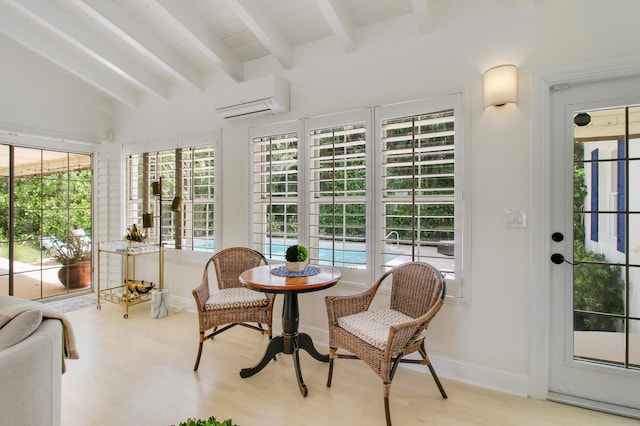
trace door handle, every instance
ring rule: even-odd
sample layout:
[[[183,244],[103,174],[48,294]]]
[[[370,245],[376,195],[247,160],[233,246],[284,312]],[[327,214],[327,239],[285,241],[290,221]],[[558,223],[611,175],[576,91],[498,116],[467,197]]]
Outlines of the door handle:
[[[555,264],[559,265],[566,262],[567,263],[571,265],[575,265],[575,264],[565,259],[564,255],[560,253],[553,253],[550,258],[551,262]]]

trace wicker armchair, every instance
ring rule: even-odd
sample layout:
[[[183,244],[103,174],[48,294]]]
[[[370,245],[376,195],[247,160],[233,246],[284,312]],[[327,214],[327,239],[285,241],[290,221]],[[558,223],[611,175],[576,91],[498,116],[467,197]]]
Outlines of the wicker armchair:
[[[203,344],[206,339],[212,339],[219,334],[238,324],[260,331],[261,333],[268,332],[270,340],[272,336],[272,316],[274,300],[274,295],[257,292],[246,288],[239,282],[239,275],[246,270],[267,263],[266,258],[259,252],[249,248],[239,247],[225,249],[215,254],[210,258],[205,266],[201,282],[192,292],[195,299],[199,322],[199,347],[196,361],[194,367],[194,372],[198,369],[202,352]],[[209,266],[214,265],[219,289],[211,292],[209,286]],[[267,331],[262,327],[263,324],[267,326]],[[248,323],[258,323],[256,326]]]
[[[386,421],[387,425],[391,425],[389,406],[389,396],[391,383],[399,362],[411,362],[427,365],[444,399],[448,398],[427,355],[424,344],[426,331],[430,322],[442,306],[445,293],[445,284],[441,273],[430,265],[420,262],[412,262],[400,265],[383,274],[376,283],[365,292],[350,296],[329,296],[325,298],[329,324],[330,361],[327,387],[331,386],[334,362],[338,358],[353,358],[360,359],[369,365],[382,379]],[[391,277],[392,283],[389,309],[368,309],[380,285],[387,277]],[[402,360],[405,355],[418,351],[422,360]],[[337,349],[343,349],[354,355],[337,355]]]

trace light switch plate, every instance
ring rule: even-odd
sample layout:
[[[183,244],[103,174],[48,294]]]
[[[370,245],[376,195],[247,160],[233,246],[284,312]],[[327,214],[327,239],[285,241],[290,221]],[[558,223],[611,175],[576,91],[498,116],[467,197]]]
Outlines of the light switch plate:
[[[527,214],[526,209],[518,208],[506,208],[505,211],[505,227],[510,228],[527,228]]]

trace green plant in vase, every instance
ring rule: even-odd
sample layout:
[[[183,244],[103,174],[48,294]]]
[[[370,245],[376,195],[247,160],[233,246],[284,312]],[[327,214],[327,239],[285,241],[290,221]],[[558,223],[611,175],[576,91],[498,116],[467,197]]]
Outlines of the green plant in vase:
[[[234,426],[231,419],[228,419],[224,421],[220,421],[216,420],[214,416],[210,416],[207,420],[191,418],[188,418],[185,422],[181,422],[178,426]]]
[[[288,247],[285,254],[286,266],[289,271],[300,272],[309,264],[308,255],[309,254],[307,248],[302,245],[297,244]]]

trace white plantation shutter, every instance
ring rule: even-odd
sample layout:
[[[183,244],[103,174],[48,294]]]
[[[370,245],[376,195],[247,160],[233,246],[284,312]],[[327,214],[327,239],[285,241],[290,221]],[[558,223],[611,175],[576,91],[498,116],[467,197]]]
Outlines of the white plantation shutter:
[[[312,263],[343,268],[343,275],[353,282],[377,279],[382,272],[396,265],[411,261],[424,261],[438,268],[445,275],[448,296],[462,297],[462,219],[463,211],[462,188],[463,178],[462,155],[461,96],[457,94],[309,118],[300,121],[274,124],[250,129],[252,152],[252,177],[251,235],[253,247],[275,260],[284,260],[285,247],[297,243],[308,246]],[[297,137],[303,134],[307,136],[304,142]]]
[[[282,133],[282,134],[263,136],[253,138],[252,205],[252,235],[253,247],[270,259],[283,260],[286,247],[298,243],[298,229],[299,225],[298,216],[298,167],[299,157],[297,133]]]
[[[309,130],[310,187],[309,210],[309,239],[310,257],[319,264],[358,269],[365,269],[367,264],[367,249],[366,244],[367,226],[367,133],[364,121],[351,124]]]
[[[194,250],[203,251],[214,248],[214,236],[216,217],[215,212],[216,198],[214,146],[210,145],[196,147],[190,151],[188,158],[183,158],[183,174],[184,181],[183,196],[187,199],[191,198],[194,203],[183,203],[183,214],[184,219],[183,242],[192,246]]]
[[[96,156],[96,161],[94,170],[95,174],[94,209],[95,222],[94,229],[96,234],[92,240],[96,243],[117,240],[122,240],[123,236],[121,219],[122,215],[121,190],[119,179],[113,177],[121,176],[121,154],[117,146],[109,145],[100,148]],[[121,285],[120,281],[122,269],[120,256],[113,256],[101,255],[100,264],[100,277],[101,287],[104,288]],[[94,270],[97,271],[98,259],[94,259]],[[94,255],[98,257],[97,244],[94,248]],[[96,281],[93,286],[98,286]]]
[[[153,241],[160,241],[160,229],[162,230],[161,241],[166,247],[186,250],[213,251],[216,224],[215,207],[216,203],[215,180],[215,145],[211,143],[197,146],[184,146],[152,152],[134,153],[126,156],[127,178],[127,208],[126,212],[127,224],[135,224],[142,228],[142,214],[151,213],[154,219],[154,226],[149,232]],[[151,186],[152,182],[161,182],[162,192],[160,196],[152,194]],[[174,197],[183,197],[180,211],[171,211]]]
[[[447,294],[461,296],[461,288],[457,274],[461,267],[460,257],[462,241],[460,233],[461,200],[458,138],[457,103],[445,101],[431,105],[414,105],[414,113],[404,115],[387,111],[387,115],[380,118],[380,149],[379,153],[381,240],[379,251],[383,270],[410,261],[422,261],[437,267],[445,276],[449,285]]]

